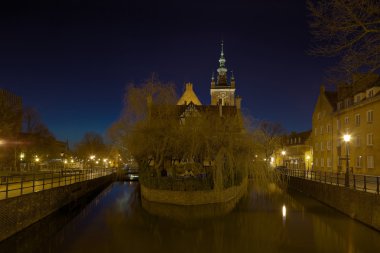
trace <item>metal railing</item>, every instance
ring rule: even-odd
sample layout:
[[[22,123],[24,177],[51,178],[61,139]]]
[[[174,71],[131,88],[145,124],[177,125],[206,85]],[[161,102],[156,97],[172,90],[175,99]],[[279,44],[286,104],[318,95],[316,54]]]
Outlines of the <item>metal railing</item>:
[[[115,172],[115,169],[87,169],[85,170],[72,170],[54,171],[34,173],[22,173],[15,175],[0,176],[0,200],[18,196],[31,193],[37,192],[49,189],[68,185],[84,181],[93,179],[104,176],[109,175]]]
[[[289,176],[307,179],[308,180],[320,182],[322,183],[346,187],[346,174],[341,172],[316,171],[310,170],[298,170],[294,169],[278,168],[277,170],[281,173]],[[349,173],[349,185],[348,187],[355,190],[373,193],[379,194],[380,186],[380,176],[367,175],[361,174],[357,174]]]

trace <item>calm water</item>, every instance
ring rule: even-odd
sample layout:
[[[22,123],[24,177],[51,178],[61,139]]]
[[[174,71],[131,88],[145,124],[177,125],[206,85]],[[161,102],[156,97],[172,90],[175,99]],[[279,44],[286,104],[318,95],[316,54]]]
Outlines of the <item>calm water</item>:
[[[59,212],[0,244],[0,252],[87,252],[91,253],[104,252],[198,252],[340,252],[380,252],[380,233],[350,219],[326,206],[295,192],[289,193],[283,193],[273,187],[271,191],[258,191],[250,184],[248,194],[238,204],[234,211],[224,216],[199,220],[173,220],[150,214],[142,208],[139,193],[138,183],[122,183],[118,182],[110,186],[98,195]]]

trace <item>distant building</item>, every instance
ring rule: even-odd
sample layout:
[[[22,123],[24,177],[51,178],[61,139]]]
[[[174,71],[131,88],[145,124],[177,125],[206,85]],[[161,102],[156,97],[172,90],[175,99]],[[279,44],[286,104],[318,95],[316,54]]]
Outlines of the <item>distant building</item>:
[[[321,170],[345,172],[347,155],[348,154],[350,170],[355,173],[376,174],[380,174],[380,170],[375,169],[380,166],[380,81],[379,75],[373,74],[368,75],[355,75],[353,84],[343,84],[338,86],[337,91],[326,91],[322,85],[320,93],[313,115],[312,123],[313,127],[312,134],[314,168]],[[343,140],[343,135],[349,135],[352,139],[346,144]]]
[[[292,133],[284,137],[283,149],[277,150],[276,154],[277,160],[277,166],[285,166],[292,169],[300,169],[304,170],[311,169],[313,164],[312,155],[313,152],[311,144],[311,131],[312,130],[298,133]]]
[[[221,47],[221,53],[219,61],[219,67],[217,70],[218,73],[216,82],[213,74],[211,81],[210,93],[211,99],[211,105],[202,105],[196,94],[193,89],[193,83],[187,83],[185,90],[181,97],[178,101],[177,104],[183,112],[186,112],[186,108],[193,110],[208,111],[213,110],[218,112],[222,117],[223,113],[235,113],[241,109],[241,98],[235,95],[236,86],[234,77],[232,72],[231,75],[230,80],[228,80],[227,69],[225,65],[226,60],[224,54],[223,41]],[[185,116],[185,114],[181,114],[181,117]]]

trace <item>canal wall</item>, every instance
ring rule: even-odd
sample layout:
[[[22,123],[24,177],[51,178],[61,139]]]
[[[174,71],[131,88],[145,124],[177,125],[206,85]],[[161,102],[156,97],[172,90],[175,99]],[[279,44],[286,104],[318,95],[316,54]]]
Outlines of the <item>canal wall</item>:
[[[2,200],[0,200],[0,241],[5,239],[18,232],[49,215],[68,204],[77,200],[95,191],[105,187],[111,183],[114,179],[114,175],[108,175],[110,176],[105,176],[64,186],[49,189]]]
[[[244,179],[240,185],[221,190],[187,191],[178,191],[151,189],[141,184],[140,183],[142,207],[151,214],[181,221],[188,221],[205,218],[220,216],[227,214],[233,209],[241,198],[247,192],[248,178]]]
[[[227,188],[228,189],[219,190],[193,191],[174,191],[168,190],[152,189],[145,186],[141,183],[141,194],[144,199],[148,201],[161,203],[187,206],[198,205],[212,204],[219,203],[224,203],[232,201],[235,199],[239,200],[247,190],[247,183],[249,179],[245,178],[240,185]]]
[[[380,231],[380,195],[372,193],[369,193],[339,186],[327,184],[290,176],[288,179],[288,187],[304,193],[326,204],[359,221]]]

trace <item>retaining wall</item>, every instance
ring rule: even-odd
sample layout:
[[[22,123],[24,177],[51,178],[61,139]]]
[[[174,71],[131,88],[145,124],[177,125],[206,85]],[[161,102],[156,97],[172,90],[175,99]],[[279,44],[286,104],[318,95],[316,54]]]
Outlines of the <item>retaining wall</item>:
[[[380,195],[376,194],[359,191],[344,187],[317,182],[295,177],[288,177],[288,187],[302,192],[344,213],[349,216],[374,228],[380,231]]]
[[[166,190],[152,189],[145,186],[141,183],[141,194],[144,199],[148,201],[162,203],[178,205],[199,205],[220,203],[229,202],[234,199],[239,198],[247,191],[247,179],[243,179],[242,183],[237,186],[233,186],[223,190],[192,191],[176,191]]]
[[[0,242],[6,238],[38,221],[66,205],[98,189],[106,186],[113,181],[115,175],[110,175],[69,185],[53,188],[38,192],[23,195],[16,197],[5,199],[0,201]]]

